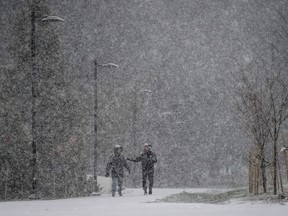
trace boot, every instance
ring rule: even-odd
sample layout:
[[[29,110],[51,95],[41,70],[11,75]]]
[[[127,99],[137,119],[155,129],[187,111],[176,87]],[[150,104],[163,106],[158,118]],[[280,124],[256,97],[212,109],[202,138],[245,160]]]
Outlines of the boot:
[[[149,195],[152,195],[152,188],[149,188]]]

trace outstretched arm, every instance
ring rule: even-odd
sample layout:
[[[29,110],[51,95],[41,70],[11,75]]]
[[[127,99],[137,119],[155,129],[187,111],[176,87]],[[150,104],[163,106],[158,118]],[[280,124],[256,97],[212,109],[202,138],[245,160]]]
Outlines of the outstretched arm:
[[[140,154],[140,156],[134,159],[128,158],[126,159],[133,162],[138,162],[142,160],[142,156]]]

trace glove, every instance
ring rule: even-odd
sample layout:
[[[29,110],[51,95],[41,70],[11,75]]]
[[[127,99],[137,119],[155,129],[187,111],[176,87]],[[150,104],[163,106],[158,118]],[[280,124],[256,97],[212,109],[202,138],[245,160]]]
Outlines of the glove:
[[[109,173],[107,173],[106,172],[105,177],[109,177]]]

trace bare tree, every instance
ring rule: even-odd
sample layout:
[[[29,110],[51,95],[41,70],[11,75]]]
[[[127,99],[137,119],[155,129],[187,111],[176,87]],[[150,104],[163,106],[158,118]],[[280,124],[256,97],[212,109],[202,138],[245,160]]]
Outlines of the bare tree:
[[[267,192],[266,172],[265,168],[269,165],[273,165],[273,178],[274,194],[277,194],[277,166],[278,156],[277,143],[279,138],[279,134],[282,128],[283,124],[288,118],[288,101],[287,76],[283,68],[278,68],[278,72],[276,73],[272,70],[261,69],[260,66],[259,61],[263,63],[261,59],[257,62],[251,63],[245,70],[240,72],[235,76],[239,83],[237,90],[238,98],[237,105],[237,109],[240,114],[240,118],[246,130],[253,138],[255,145],[259,148],[260,152],[257,157],[261,162],[260,168],[261,166],[263,185],[263,192]],[[273,149],[273,161],[270,163],[265,160],[265,150],[268,143],[272,143]]]
[[[288,116],[288,97],[287,80],[283,78],[279,72],[276,77],[272,80],[268,81],[268,88],[269,98],[268,98],[271,109],[271,115],[267,120],[268,126],[271,130],[270,131],[270,135],[273,141],[273,165],[274,169],[273,174],[273,178],[274,194],[277,194],[277,173],[278,153],[277,144],[279,137],[280,132],[282,128],[284,122],[287,120]]]
[[[262,174],[263,191],[267,193],[266,166],[273,166],[273,182],[274,194],[277,194],[278,158],[278,145],[279,135],[288,116],[287,61],[288,18],[288,14],[282,9],[267,1],[264,6],[269,8],[268,13],[265,12],[266,24],[258,28],[259,32],[256,30],[255,25],[251,24],[251,33],[260,40],[253,50],[249,49],[253,54],[253,59],[248,66],[244,68],[239,61],[235,61],[240,64],[241,71],[234,74],[234,78],[239,84],[236,89],[237,97],[237,111],[246,131],[253,138],[255,145],[259,148],[260,152],[257,158],[261,161],[260,166]],[[267,34],[265,36],[258,34],[264,29]],[[257,17],[253,17],[254,21],[257,20]],[[270,157],[270,162],[265,159]]]
[[[245,129],[248,134],[254,141],[255,146],[259,149],[259,154],[256,158],[261,161],[260,165],[262,173],[263,190],[265,194],[267,191],[266,171],[265,148],[268,142],[270,130],[267,123],[267,116],[269,116],[271,111],[270,112],[269,106],[266,105],[265,97],[263,93],[265,91],[262,86],[260,86],[259,78],[255,77],[251,77],[251,74],[248,75],[245,71],[241,71],[237,74],[236,78],[240,84],[237,89],[236,92],[238,96],[238,99],[236,103],[237,110],[240,114],[238,116],[242,123]]]

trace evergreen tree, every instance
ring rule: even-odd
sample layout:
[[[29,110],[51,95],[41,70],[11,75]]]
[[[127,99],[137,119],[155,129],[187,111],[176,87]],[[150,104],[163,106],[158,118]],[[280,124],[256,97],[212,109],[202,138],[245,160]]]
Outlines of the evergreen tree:
[[[1,162],[1,174],[4,178],[0,180],[1,199],[20,198],[27,198],[32,190],[32,182],[33,156],[31,144],[32,137],[31,126],[32,122],[31,117],[31,88],[34,84],[35,92],[35,118],[36,168],[36,192],[38,196],[48,198],[76,196],[83,195],[86,188],[86,177],[89,160],[86,156],[87,150],[79,134],[79,129],[76,123],[81,118],[74,114],[78,111],[74,108],[75,96],[70,83],[66,81],[64,76],[66,68],[59,37],[59,24],[40,21],[51,12],[44,1],[25,1],[15,21],[11,43],[10,50],[14,58],[15,65],[14,69],[1,69],[1,92]],[[35,73],[34,82],[32,85],[31,68],[32,63],[31,52],[31,14],[33,10],[35,15],[35,33],[34,41],[35,47]]]

